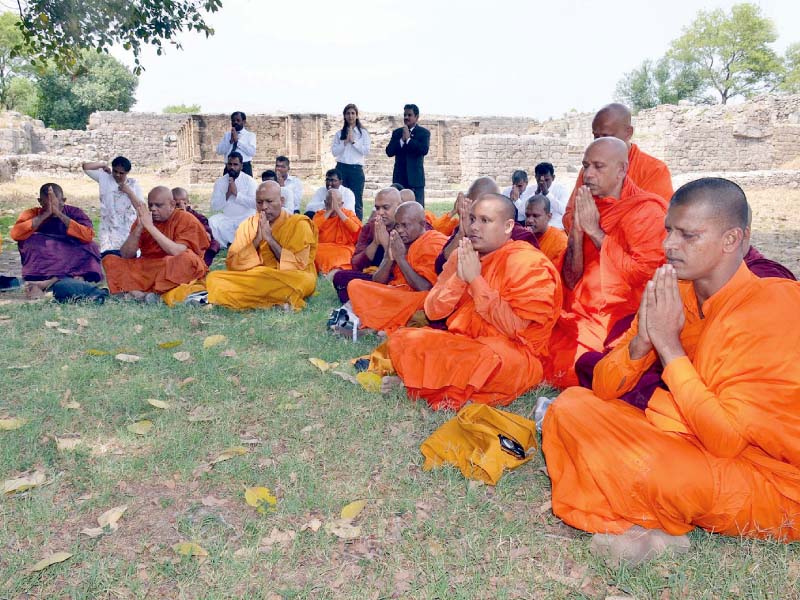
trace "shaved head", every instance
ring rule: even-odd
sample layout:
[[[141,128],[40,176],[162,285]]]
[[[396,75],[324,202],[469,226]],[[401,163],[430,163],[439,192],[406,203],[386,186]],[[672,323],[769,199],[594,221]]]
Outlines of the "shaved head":
[[[614,137],[603,137],[597,139],[588,146],[584,154],[583,163],[583,182],[590,190],[593,196],[600,197],[619,197],[628,168],[628,148],[622,140]]]
[[[400,193],[396,188],[389,187],[381,190],[376,194],[374,202],[374,214],[381,217],[386,225],[389,226],[394,224],[394,214],[397,206],[401,204],[401,198]]]
[[[471,184],[466,194],[467,197],[474,201],[484,194],[499,194],[500,190],[495,180],[490,177],[484,176],[477,179]]]
[[[147,199],[148,207],[154,222],[166,222],[172,214],[176,207],[176,202],[170,188],[163,186],[155,186],[149,193]]]
[[[493,193],[485,193],[479,196],[477,200],[473,203],[473,207],[479,204],[488,203],[492,203],[497,209],[503,219],[507,220],[509,219],[513,221],[516,219],[517,212],[514,203],[508,198],[502,194],[491,192]]]
[[[411,202],[416,202],[416,197],[412,189],[405,188],[400,191],[400,199],[402,203]]]
[[[399,220],[401,216],[407,219],[412,218],[424,222],[425,220],[425,215],[424,208],[414,200],[401,203],[397,208],[395,212],[395,221]]]
[[[737,184],[727,179],[714,177],[706,177],[684,184],[674,194],[670,202],[670,207],[692,207],[704,205],[711,209],[706,213],[713,215],[724,229],[737,228],[746,229],[750,227],[751,211],[744,192]]]
[[[394,219],[395,225],[394,230],[406,246],[408,246],[418,239],[425,231],[426,224],[424,207],[414,200],[400,204],[395,211]]]
[[[633,128],[631,124],[631,112],[625,105],[617,103],[613,103],[605,106],[597,112],[592,122],[592,129],[593,135],[596,139],[602,137],[614,137],[620,139],[628,145],[633,134]]]
[[[526,206],[530,207],[535,206],[541,204],[543,208],[546,213],[551,213],[551,205],[550,201],[548,197],[542,194],[536,194],[528,199]]]

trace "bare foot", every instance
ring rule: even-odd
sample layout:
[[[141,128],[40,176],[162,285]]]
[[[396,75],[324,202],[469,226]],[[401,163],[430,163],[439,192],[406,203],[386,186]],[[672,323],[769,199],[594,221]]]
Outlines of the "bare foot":
[[[388,394],[396,390],[401,390],[406,389],[401,379],[397,376],[383,376],[381,383],[381,390],[380,390],[382,394]]]
[[[604,557],[608,563],[619,565],[623,564],[629,567],[634,567],[658,557],[670,549],[675,554],[682,554],[687,553],[691,544],[687,535],[673,536],[659,529],[646,529],[638,525],[634,525],[620,535],[606,534],[594,534],[589,548],[595,553]]]
[[[46,290],[59,279],[54,277],[49,279],[40,281],[30,281],[25,283],[25,297],[30,300],[37,299],[44,297]]]
[[[133,299],[139,302],[143,302],[145,299],[147,294],[145,292],[138,290],[132,290],[128,292]]]

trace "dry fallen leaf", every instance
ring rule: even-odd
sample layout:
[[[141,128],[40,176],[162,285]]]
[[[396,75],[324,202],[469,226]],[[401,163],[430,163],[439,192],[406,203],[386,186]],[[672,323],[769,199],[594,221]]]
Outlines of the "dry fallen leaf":
[[[215,346],[224,342],[228,339],[225,335],[218,334],[208,336],[204,339],[203,346],[206,349]]]
[[[45,326],[48,328],[57,328],[60,326],[60,322],[56,321],[45,321]]]
[[[43,570],[52,565],[63,562],[72,557],[72,553],[64,552],[59,552],[52,554],[45,557],[28,569],[28,573],[37,572]]]
[[[57,328],[57,331],[60,333],[67,335],[74,333],[74,331],[70,329],[62,328]]]
[[[215,417],[212,409],[206,407],[200,406],[196,406],[189,414],[187,419],[191,422],[198,422],[213,421]]]
[[[117,522],[125,512],[129,506],[123,505],[108,510],[99,516],[97,520],[99,527],[93,528],[88,528],[81,531],[81,533],[90,537],[97,537],[106,533],[110,533],[117,530],[119,526]]]
[[[245,489],[245,500],[248,505],[256,508],[257,512],[264,514],[274,509],[277,503],[277,498],[271,494],[270,490],[264,487],[253,487]]]
[[[159,400],[150,398],[145,401],[152,406],[153,406],[160,409],[168,409],[170,405],[166,402]]]
[[[172,348],[177,347],[183,344],[183,340],[172,340],[174,341],[170,341],[159,343],[158,342],[158,346],[163,349],[168,349]]]
[[[62,437],[56,437],[57,450],[61,452],[73,450],[82,443],[80,435],[75,434]]]
[[[69,409],[80,409],[80,404],[74,400],[70,400],[72,392],[71,389],[67,389],[64,393],[64,395],[60,403],[61,407]]]
[[[321,423],[317,423],[315,424],[309,425],[301,429],[301,433],[307,433],[316,430],[322,429],[325,426]]]
[[[92,348],[86,350],[86,354],[92,356],[103,356],[108,355],[111,353],[110,352],[103,350]]]
[[[359,383],[356,377],[350,374],[338,370],[336,371],[332,371],[332,374],[336,375],[345,380],[351,383],[355,384]]]
[[[34,473],[20,477],[3,481],[3,494],[9,494],[24,491],[43,484],[46,478],[43,472],[39,471],[35,471]]]
[[[361,372],[356,375],[356,379],[363,389],[369,392],[380,392],[381,389],[382,377],[376,373],[367,372]]]
[[[358,538],[361,534],[361,527],[352,525],[349,519],[336,519],[336,520],[326,523],[324,527],[326,532],[342,539],[353,539]]]
[[[296,399],[303,397],[303,393],[296,390],[291,390],[287,393],[291,398]]]
[[[273,527],[270,533],[259,541],[259,546],[263,546],[268,547],[274,545],[292,541],[296,536],[296,532],[291,530],[281,531],[277,527]]]
[[[79,327],[88,327],[89,323],[88,319],[82,318],[78,318],[77,317],[76,322]]]
[[[221,352],[220,355],[221,357],[234,358],[238,355],[237,354],[235,350],[231,348],[232,349],[227,349]]]
[[[140,324],[138,324],[134,326],[134,332],[138,334],[143,332],[143,326]]]
[[[312,357],[308,359],[310,363],[319,369],[320,371],[325,372],[329,370],[338,366],[338,362],[329,363],[321,359]]]
[[[229,501],[226,499],[220,499],[210,495],[202,498],[201,503],[205,506],[209,507],[222,506],[226,505]]]
[[[317,518],[313,518],[306,523],[301,526],[300,531],[310,530],[314,532],[318,531],[322,525],[322,521]]]
[[[247,449],[241,446],[237,447],[232,447],[225,450],[218,455],[208,464],[213,465],[247,453]]]
[[[184,556],[189,556],[208,557],[208,552],[201,546],[193,542],[182,542],[172,546],[173,550],[177,553]]]
[[[362,511],[367,504],[367,500],[359,500],[352,502],[342,508],[340,518],[344,520],[352,520],[356,518]]]
[[[120,354],[116,354],[114,358],[119,361],[129,363],[134,363],[139,361],[140,357],[136,355],[123,353],[118,353]]]
[[[24,425],[27,421],[23,419],[19,418],[0,418],[0,431],[9,431],[18,429]]]
[[[127,426],[127,430],[131,432],[138,435],[145,435],[152,429],[153,425],[152,421],[147,420],[143,420],[131,424]]]
[[[177,352],[173,354],[173,357],[177,360],[181,362],[185,362],[191,359],[191,355],[189,352],[185,351],[180,351],[182,352]]]

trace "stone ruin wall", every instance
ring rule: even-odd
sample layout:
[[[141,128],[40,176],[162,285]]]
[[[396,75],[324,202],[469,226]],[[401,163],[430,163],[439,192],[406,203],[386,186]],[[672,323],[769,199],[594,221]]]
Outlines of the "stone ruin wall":
[[[79,174],[82,160],[106,160],[123,153],[140,169],[170,172],[185,176],[187,183],[210,182],[221,172],[221,162],[214,148],[229,125],[229,115],[167,115],[148,113],[99,112],[92,115],[87,131],[55,131],[44,128],[41,122],[12,112],[0,113],[0,180],[27,173],[49,171],[60,175]],[[766,170],[800,167],[800,96],[763,96],[738,105],[662,106],[639,113],[634,119],[634,139],[644,150],[666,161],[674,174]],[[591,140],[591,113],[573,113],[543,122],[525,118],[436,116],[423,114],[420,124],[431,130],[431,150],[426,162],[429,189],[443,193],[460,187],[480,175],[490,175],[506,186],[514,169],[521,168],[531,171],[536,163],[546,160],[553,163],[558,171],[575,172],[579,168],[583,149]],[[257,133],[258,151],[254,164],[257,171],[273,166],[275,155],[284,154],[291,158],[293,171],[301,176],[318,178],[335,163],[330,153],[331,138],[341,126],[341,115],[292,114],[288,115],[249,115],[248,126]],[[367,190],[382,186],[391,178],[392,160],[383,152],[392,130],[402,125],[401,116],[363,113],[362,123],[370,132],[374,148],[366,165]]]

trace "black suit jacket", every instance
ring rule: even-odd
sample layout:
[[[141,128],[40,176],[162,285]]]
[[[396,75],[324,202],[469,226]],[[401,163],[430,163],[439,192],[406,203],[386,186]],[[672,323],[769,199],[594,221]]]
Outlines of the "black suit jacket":
[[[395,161],[393,173],[393,183],[399,183],[405,187],[412,188],[425,187],[424,156],[429,152],[430,138],[430,131],[417,124],[411,132],[411,138],[401,147],[400,142],[402,135],[402,128],[394,129],[390,141],[386,148],[386,154],[390,157],[394,157]]]

